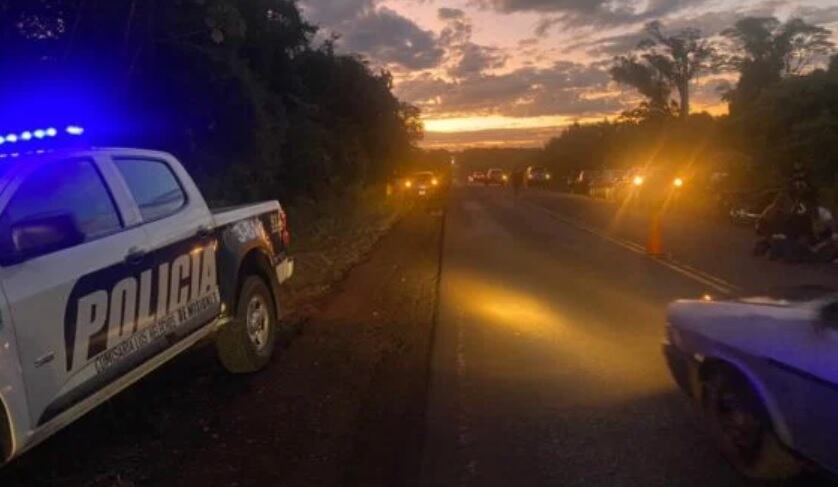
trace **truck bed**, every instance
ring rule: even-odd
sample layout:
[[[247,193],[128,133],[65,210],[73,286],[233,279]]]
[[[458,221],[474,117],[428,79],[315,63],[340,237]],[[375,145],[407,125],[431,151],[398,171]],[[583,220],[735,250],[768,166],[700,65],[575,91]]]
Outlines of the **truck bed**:
[[[278,201],[268,201],[259,203],[217,208],[211,208],[210,210],[217,226],[224,226],[237,221],[257,216],[272,211],[278,211],[280,208]]]

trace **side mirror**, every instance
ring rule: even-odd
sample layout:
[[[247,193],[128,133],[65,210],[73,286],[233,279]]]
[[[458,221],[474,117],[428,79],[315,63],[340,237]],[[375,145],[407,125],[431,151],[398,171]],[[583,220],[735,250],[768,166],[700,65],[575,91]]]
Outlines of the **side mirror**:
[[[85,238],[73,217],[69,214],[61,214],[53,216],[34,218],[15,223],[10,228],[10,239],[0,257],[0,265],[7,266],[21,263],[39,256],[83,243]]]

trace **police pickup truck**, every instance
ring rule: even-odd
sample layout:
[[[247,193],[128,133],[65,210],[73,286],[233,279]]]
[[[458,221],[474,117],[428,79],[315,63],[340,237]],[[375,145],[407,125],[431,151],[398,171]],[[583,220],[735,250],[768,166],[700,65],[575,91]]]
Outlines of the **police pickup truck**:
[[[737,469],[747,477],[770,480],[794,477],[806,467],[818,465],[838,474],[838,293],[819,287],[800,287],[759,297],[718,300],[710,299],[680,301],[670,305],[664,351],[675,381],[703,407],[711,429],[725,455]]]
[[[278,329],[278,287],[293,273],[293,262],[287,255],[289,236],[285,214],[277,201],[211,211],[189,175],[175,158],[166,153],[128,149],[81,149],[0,156],[0,284],[0,444],[4,463],[24,452],[204,338],[213,337],[222,364],[233,373],[253,372],[267,365]]]

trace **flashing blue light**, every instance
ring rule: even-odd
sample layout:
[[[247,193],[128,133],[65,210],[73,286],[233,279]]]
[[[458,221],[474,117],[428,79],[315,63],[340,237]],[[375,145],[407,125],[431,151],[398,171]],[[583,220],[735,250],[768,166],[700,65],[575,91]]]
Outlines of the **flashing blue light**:
[[[31,132],[27,131],[24,132],[20,134],[20,139],[23,141],[29,141],[31,140],[33,136]]]
[[[1,136],[0,137],[0,145],[4,144],[6,142],[5,137]]]
[[[18,136],[15,134],[8,134],[6,137],[6,141],[10,143],[16,143],[18,140]]]
[[[66,132],[70,135],[79,136],[84,134],[84,128],[79,126],[71,125],[66,128]]]
[[[51,127],[47,129],[46,130],[45,132],[47,137],[53,137],[57,136],[57,131],[55,128]]]
[[[38,139],[43,139],[46,135],[46,134],[45,130],[39,129],[38,129],[33,132],[34,137]]]

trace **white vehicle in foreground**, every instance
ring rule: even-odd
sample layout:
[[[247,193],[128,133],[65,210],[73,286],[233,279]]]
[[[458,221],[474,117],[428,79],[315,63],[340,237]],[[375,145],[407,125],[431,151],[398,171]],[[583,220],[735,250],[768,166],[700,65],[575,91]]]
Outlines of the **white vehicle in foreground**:
[[[284,212],[276,201],[211,212],[189,175],[173,156],[163,153],[125,148],[59,151],[6,157],[0,163],[0,454],[6,463],[204,338],[214,337],[222,364],[232,372],[253,372],[267,365],[278,330],[278,287],[293,273],[293,261],[287,256],[288,234]]]
[[[717,301],[711,300],[679,301],[670,306],[664,352],[676,382],[701,405],[724,454],[741,473],[750,478],[773,479],[794,477],[806,467],[816,464],[834,473],[838,471],[838,294],[819,288],[814,287],[789,290],[776,296]]]

